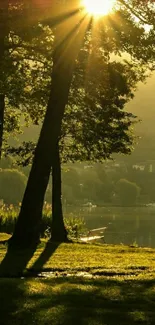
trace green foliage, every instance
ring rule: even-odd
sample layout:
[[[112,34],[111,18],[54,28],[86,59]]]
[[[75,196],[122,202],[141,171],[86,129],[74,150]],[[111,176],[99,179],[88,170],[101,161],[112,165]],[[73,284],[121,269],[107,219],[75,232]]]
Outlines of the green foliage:
[[[122,201],[118,193],[116,184],[118,183],[120,179],[126,179],[131,183],[135,183],[140,189],[140,193],[138,189],[138,195],[136,200],[136,204],[146,204],[150,202],[155,202],[155,163],[152,161],[149,163],[152,164],[153,170],[151,173],[148,168],[144,168],[147,163],[147,159],[143,161],[143,165],[144,170],[140,170],[140,168],[134,168],[133,166],[139,164],[135,162],[133,161],[131,165],[125,160],[125,161],[117,159],[114,161],[108,161],[102,164],[102,163],[89,164],[85,162],[86,163],[79,163],[69,164],[65,165],[65,172],[63,166],[62,171],[62,185],[63,190],[62,192],[63,196],[62,196],[64,205],[78,205],[83,204],[88,202],[88,201],[98,205],[103,205],[108,203],[113,204],[121,205]],[[130,203],[128,198],[128,204],[134,204],[135,199]],[[139,165],[141,166],[141,162]]]
[[[104,24],[99,23],[95,26],[96,30],[95,35],[89,30],[85,36],[85,40],[78,57],[74,74],[68,102],[62,126],[60,146],[63,161],[101,161],[106,158],[110,158],[113,153],[122,153],[127,154],[131,152],[134,138],[131,128],[136,119],[134,115],[124,110],[125,106],[129,100],[133,98],[138,81],[144,81],[149,70],[154,68],[153,58],[155,54],[153,36],[154,31],[153,26],[150,32],[146,32],[144,22],[140,19],[135,21],[134,10],[136,18],[137,9],[140,13],[142,9],[141,4],[136,1],[136,9],[132,10],[125,1],[113,14],[113,19],[104,18]],[[47,103],[51,70],[47,66],[52,66],[50,57],[52,48],[49,48],[49,43],[52,42],[52,28],[43,24],[34,27],[31,33],[27,32],[28,36],[27,43],[32,37],[32,44],[37,45],[37,49],[41,49],[38,55],[41,55],[41,59],[44,63],[40,67],[41,80],[37,76],[37,71],[34,72],[35,78],[30,81],[31,87],[30,95],[35,100],[35,94],[38,93],[38,98],[45,106]],[[16,154],[21,156],[20,164],[26,164],[31,163],[35,147],[35,143],[24,143],[18,148],[12,149],[12,154]],[[44,117],[44,110],[38,107],[38,103],[28,108],[33,121],[38,123]],[[146,15],[146,20],[152,24],[151,15],[155,10],[150,6]],[[42,37],[42,41],[39,48],[38,40]],[[43,88],[39,91],[39,86],[40,80]],[[38,90],[35,91],[35,83]],[[124,54],[128,58],[124,59]]]
[[[19,212],[19,206],[14,206],[13,204],[7,205],[3,204],[0,208],[0,233],[6,233],[11,234],[13,233],[16,222]],[[83,218],[77,217],[72,214],[67,215],[69,216],[65,216],[64,220],[65,224],[69,237],[74,238],[78,238],[82,235],[87,233],[87,231],[85,223]],[[50,238],[51,234],[51,222],[52,224],[51,215],[51,205],[46,202],[45,202],[43,210],[43,216],[41,224],[41,228],[40,230],[42,239],[43,238]]]
[[[64,221],[67,232],[70,238],[79,238],[79,237],[87,232],[86,226],[83,218],[74,216],[72,213],[64,217]],[[51,205],[46,203],[44,206],[43,212],[43,216],[41,226],[41,237],[50,238],[51,234],[51,222],[52,224],[51,215]]]
[[[150,202],[155,202],[155,174],[154,170],[155,166],[153,164],[153,171],[152,173],[145,169],[141,170],[132,167],[132,165],[126,163],[121,160],[121,162],[116,159],[116,161],[111,161],[103,163],[90,164],[86,163],[78,163],[63,165],[62,170],[62,200],[64,206],[68,205],[77,206],[82,205],[88,202],[101,206],[105,204],[115,204],[120,205],[122,201],[118,200],[118,193],[116,193],[116,189],[115,184],[122,178],[127,180],[132,183],[136,183],[139,188],[141,189],[140,194],[137,199],[137,204],[146,204]],[[47,191],[45,197],[46,201],[51,204],[52,193],[51,184],[51,177],[50,180]],[[7,160],[1,159],[2,167],[7,169],[11,167],[11,160]],[[30,166],[26,166],[28,167],[20,168],[21,172],[28,176]],[[49,214],[51,214],[50,207],[49,209]],[[114,200],[114,192],[116,195]]]
[[[137,200],[140,194],[140,189],[137,185],[136,183],[133,183],[125,179],[121,179],[117,182],[116,187],[116,192],[118,196],[118,198],[120,202],[123,206],[127,206],[134,205],[137,203]]]
[[[13,206],[12,204],[8,205],[3,204],[0,208],[0,232],[9,233],[7,234],[12,234],[14,230],[14,228],[19,211],[19,207],[17,206]]]
[[[71,164],[63,165],[62,172],[62,197],[64,205],[66,204],[71,205],[78,205],[82,204],[89,202],[96,204],[102,205],[105,203],[111,202],[112,195],[114,191],[114,180],[111,176],[111,172],[112,168],[111,168],[109,173],[106,169],[106,164],[99,163],[95,164],[89,164],[86,162],[84,163],[77,163]]]
[[[72,212],[71,214],[64,218],[65,226],[69,236],[72,238],[78,238],[82,235],[86,234],[87,232],[86,226],[85,222],[83,218],[74,216]]]
[[[23,173],[15,169],[6,169],[2,170],[1,168],[0,173],[0,199],[1,199],[7,204],[18,204],[22,199],[26,183],[27,178],[26,177]]]
[[[4,53],[2,53],[2,60],[0,60],[0,91],[5,97],[4,137],[3,138],[4,142],[3,149],[10,143],[10,138],[15,137],[22,132],[21,129],[24,123],[27,127],[31,123],[38,124],[38,120],[42,120],[44,113],[44,108],[47,102],[47,97],[49,93],[49,82],[52,62],[49,61],[49,52],[51,54],[53,46],[53,34],[52,29],[47,26],[44,26],[36,20],[36,21],[33,25],[28,23],[28,11],[24,4],[20,5],[12,6],[9,1],[6,6],[9,4],[5,18],[5,23],[8,24],[8,18],[9,20],[9,25],[5,31],[4,36],[5,40],[4,49]],[[17,28],[18,17],[23,15],[20,21],[20,28]],[[26,27],[23,28],[25,17],[27,21]],[[3,24],[1,24],[1,29],[3,29]],[[0,39],[1,43],[3,41],[1,37]],[[3,9],[0,15],[2,16]],[[40,89],[40,83],[42,86]]]

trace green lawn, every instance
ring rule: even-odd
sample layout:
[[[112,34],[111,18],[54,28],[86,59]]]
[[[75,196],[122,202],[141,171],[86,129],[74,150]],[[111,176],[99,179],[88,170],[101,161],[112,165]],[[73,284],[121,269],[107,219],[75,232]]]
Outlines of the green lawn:
[[[51,245],[43,241],[35,251],[9,251],[8,254],[6,245],[0,245],[0,316],[0,325],[46,325],[50,324],[55,325],[70,325],[74,324],[91,325],[116,325],[155,324],[155,250],[153,249],[118,246],[78,244],[78,243],[71,244]],[[48,277],[36,277],[41,272]]]

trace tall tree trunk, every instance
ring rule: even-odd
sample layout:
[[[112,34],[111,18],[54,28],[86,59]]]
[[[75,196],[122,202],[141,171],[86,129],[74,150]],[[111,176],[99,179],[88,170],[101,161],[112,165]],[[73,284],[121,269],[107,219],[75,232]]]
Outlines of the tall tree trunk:
[[[51,236],[51,240],[55,242],[64,242],[68,241],[66,228],[65,227],[63,218],[62,201],[61,182],[61,163],[59,149],[59,144],[57,144],[56,148],[55,155],[52,167],[52,221]]]
[[[85,24],[80,28],[80,32],[77,32],[79,26],[75,26],[75,23],[73,22],[74,27],[71,33],[67,35],[67,31],[69,31],[72,25],[69,25],[64,37],[64,27],[63,25],[58,28],[57,34],[55,40],[55,47],[53,55],[53,61],[52,82],[50,96],[44,120],[37,145],[31,170],[24,195],[21,208],[14,232],[9,244],[12,246],[29,247],[39,241],[40,233],[40,226],[45,192],[48,184],[50,172],[54,157],[56,146],[61,130],[61,125],[65,109],[65,105],[67,104],[70,87],[76,58],[79,52],[86,28]],[[63,35],[63,40],[61,36],[61,35]]]

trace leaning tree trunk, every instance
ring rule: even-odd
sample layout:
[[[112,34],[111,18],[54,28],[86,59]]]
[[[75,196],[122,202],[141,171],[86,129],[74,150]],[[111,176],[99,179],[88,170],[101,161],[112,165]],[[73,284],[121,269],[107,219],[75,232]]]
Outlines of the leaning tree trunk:
[[[59,144],[57,144],[56,149],[55,155],[52,167],[52,219],[51,236],[51,240],[55,242],[64,242],[68,241],[66,228],[65,227],[63,218],[62,201],[61,182],[61,163],[59,149]]]
[[[35,244],[39,241],[40,233],[40,227],[44,197],[48,182],[57,142],[61,131],[61,125],[65,109],[65,105],[67,104],[69,91],[72,79],[75,61],[81,46],[81,42],[84,38],[86,27],[85,23],[78,32],[79,28],[74,22],[74,28],[71,33],[64,37],[64,27],[62,26],[58,29],[59,31],[55,40],[55,47],[53,55],[53,61],[52,82],[50,96],[47,109],[36,149],[32,166],[27,184],[22,203],[20,212],[17,221],[13,235],[10,240],[9,244],[11,247],[18,246],[26,248]],[[60,29],[63,31],[63,41],[61,36]],[[67,30],[70,30],[71,26],[70,24]],[[62,40],[58,42],[59,38]]]

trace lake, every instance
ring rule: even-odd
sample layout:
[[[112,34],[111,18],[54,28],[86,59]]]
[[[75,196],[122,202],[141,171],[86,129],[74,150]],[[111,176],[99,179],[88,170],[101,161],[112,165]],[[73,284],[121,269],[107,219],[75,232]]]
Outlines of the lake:
[[[83,217],[86,223],[87,228],[90,229],[104,227],[106,226],[107,228],[104,233],[105,237],[105,242],[108,244],[118,244],[122,243],[124,244],[131,245],[135,243],[139,246],[155,247],[155,207],[92,207],[65,207],[64,212],[67,215],[73,212],[74,216]]]

